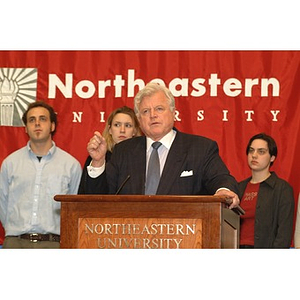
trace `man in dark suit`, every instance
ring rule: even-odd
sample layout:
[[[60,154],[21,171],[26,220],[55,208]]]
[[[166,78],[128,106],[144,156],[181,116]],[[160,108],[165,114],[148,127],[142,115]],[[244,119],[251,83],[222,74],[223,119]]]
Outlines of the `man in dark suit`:
[[[145,186],[147,179],[146,173],[148,168],[149,158],[153,150],[151,146],[153,142],[158,141],[162,144],[158,149],[161,176],[156,194],[165,195],[213,195],[226,196],[232,200],[230,208],[238,206],[239,202],[237,182],[231,175],[219,155],[218,147],[216,142],[204,137],[182,133],[174,129],[175,109],[175,100],[169,89],[155,83],[148,83],[136,96],[134,100],[134,108],[145,136],[127,140],[117,144],[109,162],[105,162],[105,155],[107,148],[105,140],[99,132],[95,132],[87,147],[89,153],[93,160],[87,170],[88,174],[86,184],[86,193],[97,194],[115,194],[126,180],[128,180],[119,192],[123,194],[145,194]]]

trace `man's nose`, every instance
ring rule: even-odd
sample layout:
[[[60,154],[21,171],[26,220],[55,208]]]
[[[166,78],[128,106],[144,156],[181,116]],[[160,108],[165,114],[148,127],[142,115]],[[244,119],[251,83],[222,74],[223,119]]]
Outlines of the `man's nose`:
[[[152,118],[157,117],[157,113],[155,109],[151,109],[150,112],[150,117]]]

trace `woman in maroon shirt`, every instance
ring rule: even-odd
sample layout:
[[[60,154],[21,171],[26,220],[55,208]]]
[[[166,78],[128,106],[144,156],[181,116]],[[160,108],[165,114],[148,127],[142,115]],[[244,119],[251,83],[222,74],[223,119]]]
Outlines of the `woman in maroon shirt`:
[[[261,133],[252,137],[247,145],[246,152],[248,160],[248,165],[251,170],[252,176],[239,183],[240,192],[242,196],[240,205],[245,211],[245,215],[241,216],[240,237],[240,248],[289,248],[291,244],[293,231],[294,201],[293,190],[289,183],[278,177],[275,173],[270,171],[270,168],[274,162],[277,156],[277,146],[273,138],[263,133]]]

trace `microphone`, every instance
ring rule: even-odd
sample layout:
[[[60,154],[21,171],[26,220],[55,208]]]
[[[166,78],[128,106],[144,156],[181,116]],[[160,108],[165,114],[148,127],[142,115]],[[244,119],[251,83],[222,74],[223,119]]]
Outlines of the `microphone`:
[[[115,195],[118,195],[124,186],[130,178],[132,176],[128,175],[121,185],[118,189]]]

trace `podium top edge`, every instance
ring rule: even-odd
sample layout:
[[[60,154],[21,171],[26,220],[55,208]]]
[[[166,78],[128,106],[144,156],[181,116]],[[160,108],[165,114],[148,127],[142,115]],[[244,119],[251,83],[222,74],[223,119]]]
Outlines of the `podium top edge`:
[[[226,197],[215,196],[209,195],[97,195],[88,194],[84,195],[55,195],[54,198],[55,200],[63,203],[66,202],[175,202],[186,203],[217,202],[226,203]]]

